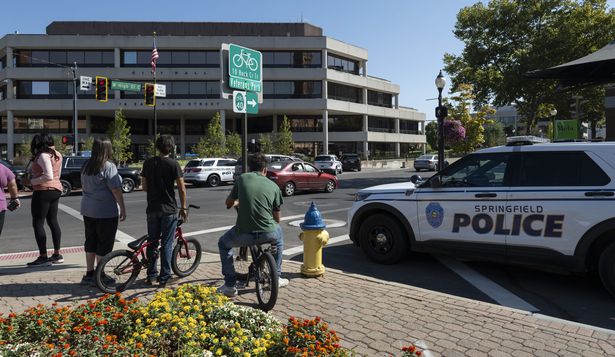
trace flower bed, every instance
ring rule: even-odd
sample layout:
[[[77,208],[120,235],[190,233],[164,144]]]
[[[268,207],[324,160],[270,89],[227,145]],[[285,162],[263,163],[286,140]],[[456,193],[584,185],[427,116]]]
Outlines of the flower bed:
[[[0,315],[0,356],[102,356],[106,355],[129,356],[348,356],[353,354],[339,345],[339,337],[319,318],[304,320],[291,317],[286,325],[260,310],[235,305],[225,297],[216,293],[214,288],[197,285],[186,284],[172,290],[168,289],[158,292],[149,303],[141,303],[136,299],[126,300],[120,294],[110,295],[72,307],[60,307],[54,304],[50,307],[39,305],[18,314]]]

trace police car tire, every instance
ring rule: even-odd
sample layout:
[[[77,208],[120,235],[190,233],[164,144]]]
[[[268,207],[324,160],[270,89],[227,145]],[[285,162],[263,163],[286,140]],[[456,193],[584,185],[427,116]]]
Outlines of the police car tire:
[[[599,275],[602,282],[607,291],[615,298],[615,243],[612,243],[607,247],[601,255],[599,261]]]
[[[213,174],[208,177],[207,182],[208,183],[210,187],[215,187],[219,185],[221,181],[219,176],[215,174]]]
[[[361,225],[359,231],[359,242],[361,247],[364,252],[371,260],[381,264],[395,264],[407,255],[408,249],[408,241],[402,225],[394,218],[387,214],[376,214],[368,217]],[[384,241],[378,242],[376,238],[378,234],[383,234]]]

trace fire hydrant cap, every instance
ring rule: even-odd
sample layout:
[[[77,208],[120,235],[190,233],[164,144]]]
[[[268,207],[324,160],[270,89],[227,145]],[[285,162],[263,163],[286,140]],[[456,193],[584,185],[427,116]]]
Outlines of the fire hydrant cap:
[[[300,227],[305,230],[313,230],[322,229],[326,228],[326,225],[322,219],[321,215],[316,206],[314,202],[312,202],[309,208],[304,217],[304,222],[300,224]]]

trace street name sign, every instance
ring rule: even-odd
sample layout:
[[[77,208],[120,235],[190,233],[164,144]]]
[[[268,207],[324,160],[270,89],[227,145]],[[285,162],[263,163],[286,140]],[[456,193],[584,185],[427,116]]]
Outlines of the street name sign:
[[[125,91],[140,92],[142,89],[142,85],[139,83],[133,83],[129,82],[117,81],[113,80],[112,82],[111,80],[111,90],[118,90]]]
[[[259,110],[258,101],[258,97],[257,93],[251,92],[247,92],[246,95],[246,112],[249,114],[258,114],[258,108]]]
[[[155,96],[157,97],[161,97],[165,98],[166,96],[166,85],[160,84],[155,84]]]
[[[242,91],[233,91],[233,112],[238,113],[246,113],[246,92]]]
[[[228,85],[232,88],[253,92],[262,92],[262,53],[258,51],[234,44],[229,44],[229,55],[228,59],[229,79]]]
[[[83,91],[89,91],[91,88],[92,81],[92,77],[86,76],[80,76],[80,89]]]

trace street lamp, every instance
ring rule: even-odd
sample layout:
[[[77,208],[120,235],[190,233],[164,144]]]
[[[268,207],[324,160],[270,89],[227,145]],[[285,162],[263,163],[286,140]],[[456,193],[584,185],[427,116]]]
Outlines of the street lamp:
[[[443,123],[444,119],[447,115],[447,108],[442,105],[442,91],[446,84],[446,78],[443,76],[441,70],[435,80],[435,84],[438,90],[438,106],[435,111],[436,117],[438,121],[438,170],[442,170],[444,167],[444,130]]]
[[[557,114],[557,110],[558,109],[554,108],[550,110],[550,114],[552,117],[552,136],[551,141],[554,142],[555,138],[555,133],[556,127],[555,122],[555,118]]]

